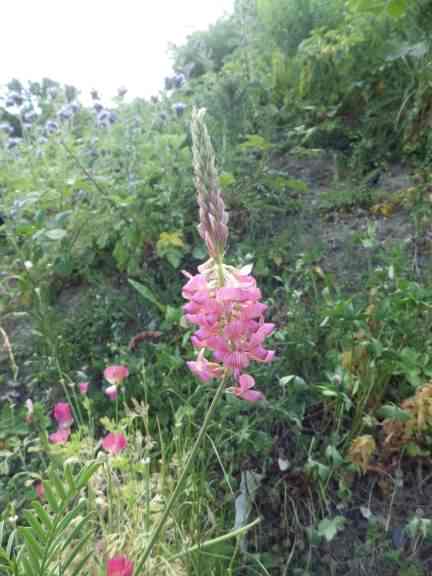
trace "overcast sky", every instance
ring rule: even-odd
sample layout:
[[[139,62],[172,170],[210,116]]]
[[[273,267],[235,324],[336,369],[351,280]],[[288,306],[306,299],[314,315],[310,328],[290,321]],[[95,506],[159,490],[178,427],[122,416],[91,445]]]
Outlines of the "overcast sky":
[[[0,56],[0,84],[4,84],[14,76],[22,80],[39,80],[46,76],[61,82],[76,85],[85,95],[93,88],[97,88],[104,98],[112,97],[120,85],[127,86],[131,96],[149,96],[158,92],[163,79],[170,69],[167,47],[169,42],[180,43],[193,31],[206,28],[226,12],[231,12],[235,0],[3,0],[1,8]]]

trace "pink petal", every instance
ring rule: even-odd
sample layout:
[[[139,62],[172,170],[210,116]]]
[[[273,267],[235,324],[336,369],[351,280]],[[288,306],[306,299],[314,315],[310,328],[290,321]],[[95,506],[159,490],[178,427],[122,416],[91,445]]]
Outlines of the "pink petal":
[[[250,402],[256,402],[265,399],[264,395],[259,391],[251,390],[245,390],[247,391],[242,391],[236,395],[241,398]]]
[[[116,400],[116,399],[118,395],[118,390],[116,386],[114,385],[111,386],[105,389],[105,393],[108,397],[109,399],[113,401]]]
[[[37,481],[34,487],[36,494],[39,500],[43,500],[45,495],[45,490],[42,482],[41,481]]]
[[[132,576],[134,568],[134,564],[125,556],[120,556],[120,555],[108,560],[107,566],[107,576]]]
[[[129,373],[128,367],[124,365],[114,365],[107,367],[104,371],[104,377],[111,385],[115,385],[119,384],[128,377]]]
[[[253,377],[247,374],[242,374],[239,378],[240,389],[244,392],[254,387],[255,385],[255,381]]]
[[[73,418],[71,408],[69,404],[64,402],[58,402],[54,407],[53,413],[54,417],[58,424],[60,428],[69,428],[73,423]]]
[[[56,432],[49,435],[49,441],[54,444],[62,444],[66,443],[69,438],[71,431],[69,428],[59,428]]]
[[[107,451],[115,455],[117,454],[127,447],[127,439],[123,433],[109,433],[104,439],[102,443],[102,447]]]
[[[82,382],[78,384],[81,395],[86,395],[88,391],[89,383],[90,382]]]

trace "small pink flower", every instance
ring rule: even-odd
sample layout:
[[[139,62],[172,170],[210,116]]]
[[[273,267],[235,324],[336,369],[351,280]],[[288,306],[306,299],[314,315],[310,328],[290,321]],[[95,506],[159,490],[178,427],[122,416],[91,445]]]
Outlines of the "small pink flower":
[[[104,439],[102,443],[102,447],[107,451],[115,455],[119,453],[127,447],[127,439],[123,433],[109,433]]]
[[[129,374],[128,367],[124,365],[113,365],[108,367],[104,371],[104,377],[111,385],[115,385],[122,384],[123,380],[127,378]]]
[[[245,400],[252,402],[260,401],[265,399],[264,395],[260,392],[251,389],[255,386],[255,381],[253,377],[247,374],[242,374],[239,378],[239,386],[232,388],[228,389],[228,391],[232,392],[238,397]]]
[[[59,428],[57,431],[49,435],[49,441],[54,444],[62,444],[66,443],[70,436],[71,432],[70,428]]]
[[[82,395],[86,395],[88,391],[89,383],[90,382],[82,382],[77,386],[79,386],[80,394]]]
[[[202,349],[199,353],[196,361],[191,361],[187,362],[188,366],[193,373],[203,381],[206,382],[214,378],[220,378],[223,374],[223,368],[216,363],[207,361],[204,357],[204,350]]]
[[[109,560],[107,564],[107,576],[132,576],[134,568],[133,562],[129,560],[126,556],[119,555]]]
[[[53,413],[54,417],[57,422],[60,429],[66,429],[70,428],[73,423],[73,418],[71,408],[69,404],[63,402],[59,402],[55,405]]]
[[[111,386],[105,389],[105,393],[108,397],[109,399],[113,401],[116,400],[118,393],[117,387],[114,385]]]
[[[38,480],[34,486],[36,494],[39,500],[43,500],[45,495],[45,490],[42,482]]]

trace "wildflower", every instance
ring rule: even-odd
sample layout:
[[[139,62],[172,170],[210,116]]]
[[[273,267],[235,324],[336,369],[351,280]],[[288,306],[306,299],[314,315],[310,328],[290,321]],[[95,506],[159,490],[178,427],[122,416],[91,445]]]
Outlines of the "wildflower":
[[[184,74],[180,72],[181,73],[176,73],[173,79],[175,87],[175,88],[179,89],[180,88],[184,85],[185,81],[185,76]]]
[[[38,117],[38,114],[33,110],[29,110],[31,111],[26,112],[23,117],[25,122],[26,122],[31,125]]]
[[[109,399],[113,401],[116,400],[116,399],[118,395],[118,390],[116,386],[114,385],[111,386],[105,389],[105,393],[108,397]]]
[[[255,386],[254,378],[244,372],[252,361],[267,363],[272,362],[275,352],[264,347],[264,339],[274,331],[274,324],[265,322],[264,316],[267,306],[261,302],[261,293],[251,272],[251,265],[239,269],[225,264],[223,260],[228,234],[228,217],[218,183],[213,150],[203,119],[204,111],[194,112],[192,124],[194,168],[200,214],[199,233],[206,243],[210,259],[197,268],[199,273],[193,276],[187,273],[188,279],[181,294],[188,302],[183,308],[186,321],[199,327],[191,339],[193,345],[199,352],[196,360],[187,363],[192,372],[204,381],[219,378],[224,374],[232,375],[237,385],[229,390],[239,397],[253,402],[264,399],[263,393],[251,389]],[[213,361],[208,361],[204,356],[206,349],[211,352]]]
[[[80,392],[81,395],[86,395],[88,391],[89,383],[90,382],[82,382],[78,384],[78,385]]]
[[[43,500],[45,495],[45,490],[42,482],[41,481],[37,481],[34,486],[37,498],[40,500]]]
[[[109,433],[104,439],[102,443],[102,447],[108,452],[114,455],[118,454],[127,447],[127,439],[123,433]]]
[[[181,117],[183,114],[186,108],[186,105],[182,102],[175,102],[172,107],[178,117]]]
[[[66,428],[62,429],[60,428],[55,432],[50,434],[49,437],[49,441],[54,444],[62,444],[66,443],[70,436],[71,432],[70,428]]]
[[[264,400],[264,395],[260,392],[251,389],[255,386],[255,381],[253,377],[247,374],[244,374],[239,377],[239,385],[233,388],[229,388],[228,391],[231,392],[240,398],[251,402],[255,402],[260,400]]]
[[[48,134],[52,134],[58,131],[58,123],[53,120],[48,120],[45,125],[45,129]]]
[[[73,423],[73,418],[71,408],[69,404],[63,402],[59,402],[55,405],[53,413],[54,417],[58,424],[59,429],[62,430],[70,428]]]
[[[29,424],[32,422],[33,418],[34,408],[33,403],[31,399],[27,399],[25,403],[25,404],[27,411],[26,417],[25,419],[28,424]]]
[[[1,123],[0,124],[0,131],[4,132],[9,135],[13,134],[14,130],[14,128],[9,123],[5,122]]]
[[[206,382],[214,378],[220,378],[223,374],[223,368],[218,365],[217,363],[209,362],[203,357],[204,350],[201,350],[196,361],[186,362],[191,371],[203,381]]]
[[[134,566],[133,562],[129,560],[126,556],[119,555],[114,557],[108,561],[107,566],[107,576],[132,576],[133,572]]]
[[[103,105],[98,101],[96,101],[93,105],[93,107],[97,114],[101,113],[103,110]]]
[[[104,371],[104,378],[112,385],[117,385],[122,384],[123,380],[127,378],[129,374],[128,367],[124,365],[113,365],[108,367]]]

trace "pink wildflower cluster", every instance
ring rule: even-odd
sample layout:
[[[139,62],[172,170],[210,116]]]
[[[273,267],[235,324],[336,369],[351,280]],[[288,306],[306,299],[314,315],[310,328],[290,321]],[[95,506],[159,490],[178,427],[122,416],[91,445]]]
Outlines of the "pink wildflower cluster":
[[[69,404],[64,402],[58,402],[55,406],[53,412],[54,419],[56,420],[58,427],[57,431],[49,435],[49,441],[54,444],[63,444],[67,442],[71,433],[71,427],[74,421],[72,414],[71,408]]]
[[[190,277],[183,289],[183,297],[189,301],[183,308],[186,320],[199,327],[191,339],[194,347],[199,350],[198,359],[187,363],[191,371],[203,381],[208,381],[214,378],[220,378],[225,371],[234,376],[237,386],[229,390],[237,396],[253,402],[265,398],[261,392],[251,390],[255,384],[254,378],[244,372],[253,360],[263,363],[271,363],[275,352],[267,350],[263,345],[265,338],[273,332],[274,324],[264,322],[264,316],[267,306],[261,302],[261,291],[257,288],[255,278],[250,275],[250,266],[239,270],[229,266],[223,266],[223,284],[220,288],[214,278],[217,271],[209,269],[209,262],[199,267],[199,274]],[[205,349],[212,350],[213,362],[208,361],[204,355]]]

